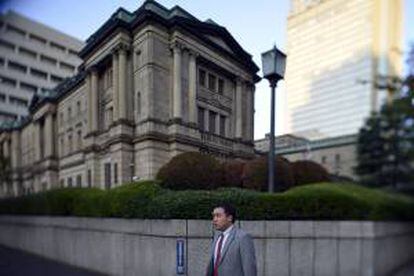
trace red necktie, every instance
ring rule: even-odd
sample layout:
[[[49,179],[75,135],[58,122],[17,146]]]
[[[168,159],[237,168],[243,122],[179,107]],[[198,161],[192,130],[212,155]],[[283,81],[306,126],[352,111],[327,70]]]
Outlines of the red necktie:
[[[217,249],[216,253],[216,257],[215,261],[214,266],[213,276],[218,276],[218,266],[220,262],[221,258],[221,251],[223,239],[224,235],[222,233],[219,237]]]

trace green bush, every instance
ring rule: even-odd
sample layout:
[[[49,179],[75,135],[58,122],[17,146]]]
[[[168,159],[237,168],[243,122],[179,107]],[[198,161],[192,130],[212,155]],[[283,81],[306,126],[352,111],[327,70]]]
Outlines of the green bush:
[[[315,162],[307,160],[294,161],[296,162],[291,163],[294,179],[295,185],[301,185],[320,182],[325,182],[329,181],[329,174],[325,168],[319,164]]]
[[[73,210],[73,215],[78,216],[101,217],[107,216],[109,213],[107,210],[107,202],[106,198],[107,192],[103,190],[96,188],[92,188],[88,189],[85,189],[83,193],[79,194],[79,195],[75,200]]]
[[[259,191],[268,191],[268,161],[267,157],[260,157],[247,162],[244,172],[244,176],[243,187],[249,189],[253,189]],[[275,162],[275,188],[279,191],[283,191],[288,189],[293,186],[294,182],[293,174],[290,165],[289,161],[284,158],[280,157],[276,157]]]
[[[157,183],[147,181],[145,182],[133,183],[107,191],[92,189],[68,188],[16,198],[0,200],[0,214],[62,215],[95,216],[158,219],[210,219],[212,208],[220,202],[229,202],[236,207],[239,219],[250,220],[414,220],[414,199],[410,197],[351,184],[342,184],[320,183],[295,187],[285,192],[273,194],[238,188],[222,188],[210,191],[200,190],[175,191],[161,188]]]
[[[143,182],[127,184],[113,189],[108,192],[106,197],[107,209],[107,215],[114,217],[145,217],[147,213],[147,209],[153,197],[154,197],[161,192],[160,186],[152,181],[143,181]]]
[[[157,175],[157,179],[161,181],[160,185],[165,188],[176,190],[199,189],[205,189],[207,190],[216,188],[222,186],[223,172],[221,165],[214,157],[196,152],[186,152],[178,155],[171,159],[168,163],[161,167]]]

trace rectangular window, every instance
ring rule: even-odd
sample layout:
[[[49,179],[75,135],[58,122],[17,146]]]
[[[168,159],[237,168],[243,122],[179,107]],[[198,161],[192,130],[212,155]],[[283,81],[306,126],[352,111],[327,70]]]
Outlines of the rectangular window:
[[[0,39],[0,48],[2,48],[10,51],[14,51],[15,47],[15,45],[7,41]]]
[[[225,129],[226,117],[222,115],[220,115],[220,134],[221,136],[225,136]]]
[[[19,35],[20,36],[25,37],[26,34],[27,33],[19,28],[15,27],[11,25],[7,25],[6,30],[8,32]]]
[[[82,180],[81,175],[77,175],[76,180],[76,184],[78,188],[81,188],[82,186]]]
[[[117,163],[114,163],[114,182],[115,184],[118,183],[118,167]]]
[[[69,49],[68,51],[70,55],[76,56],[77,58],[78,54],[75,50]]]
[[[326,156],[322,156],[321,161],[322,164],[325,164],[326,162]]]
[[[219,78],[218,83],[218,93],[221,95],[223,95],[224,91],[224,80]]]
[[[6,77],[2,76],[0,76],[0,83],[4,85],[12,87],[16,87],[16,80]]]
[[[61,68],[70,72],[73,72],[75,69],[75,67],[71,65],[64,62],[60,62],[60,68]]]
[[[202,86],[206,86],[206,72],[204,70],[200,69],[199,70],[199,84]]]
[[[27,107],[28,105],[28,100],[19,98],[18,97],[10,96],[9,97],[9,103],[13,105],[24,107]]]
[[[216,76],[211,74],[208,74],[208,88],[212,91],[216,91]]]
[[[72,137],[72,135],[68,135],[68,151],[70,154],[73,150]]]
[[[36,59],[37,57],[37,56],[36,52],[34,52],[28,49],[21,47],[19,47],[19,53],[23,56],[24,56],[28,57],[32,59]]]
[[[42,61],[40,62],[46,63],[50,65],[56,66],[57,62],[57,60],[53,58],[47,56],[41,55],[40,60]]]
[[[26,66],[16,62],[10,61],[8,63],[8,68],[15,71],[22,73],[26,73],[27,72],[27,68]]]
[[[77,132],[77,148],[79,151],[82,147],[82,132],[83,131],[79,130]]]
[[[22,82],[20,84],[20,88],[23,90],[30,91],[28,92],[36,93],[37,91],[37,87],[31,84],[26,83]]]
[[[2,93],[0,93],[0,102],[5,102],[6,100],[6,95]]]
[[[64,179],[61,179],[60,182],[60,187],[63,188],[64,186]]]
[[[88,187],[91,188],[92,186],[92,175],[91,170],[88,170]]]
[[[68,187],[72,187],[72,179],[73,178],[69,177],[67,183],[68,181]]]
[[[50,42],[50,47],[52,48],[60,51],[65,52],[66,48],[65,47],[54,42]]]
[[[215,133],[216,131],[216,119],[217,113],[213,112],[214,111],[209,111],[209,132],[211,133]]]
[[[33,34],[29,34],[29,39],[40,44],[46,45],[45,44],[47,43],[46,39],[43,38]]]
[[[47,80],[47,73],[43,71],[31,68],[30,70],[30,74],[33,76],[38,78],[41,79]]]
[[[81,111],[81,105],[80,101],[77,101],[77,105],[76,103],[77,107],[77,111],[79,115]]]
[[[51,75],[51,81],[57,83],[61,83],[59,82],[63,81],[63,78],[55,75]]]
[[[335,161],[338,163],[340,160],[340,154],[336,154],[335,157]]]
[[[198,125],[200,130],[205,131],[204,114],[205,109],[200,107],[198,109]]]
[[[5,64],[5,60],[4,59],[0,57],[0,65],[2,68]]]
[[[60,138],[60,146],[59,150],[60,152],[60,156],[63,156],[64,154],[64,139],[62,138]]]

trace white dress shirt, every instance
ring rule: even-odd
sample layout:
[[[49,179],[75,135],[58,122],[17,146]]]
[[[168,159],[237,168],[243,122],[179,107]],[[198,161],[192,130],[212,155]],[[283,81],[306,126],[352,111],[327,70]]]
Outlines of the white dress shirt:
[[[227,240],[231,230],[232,230],[233,226],[232,224],[231,226],[226,229],[222,234],[223,234],[223,239],[221,249],[221,253],[223,249]],[[216,262],[216,260],[218,252],[218,248],[219,240],[221,238],[218,238],[216,243],[215,246],[214,253],[215,251],[214,258],[214,262]],[[222,258],[222,255],[221,256]]]

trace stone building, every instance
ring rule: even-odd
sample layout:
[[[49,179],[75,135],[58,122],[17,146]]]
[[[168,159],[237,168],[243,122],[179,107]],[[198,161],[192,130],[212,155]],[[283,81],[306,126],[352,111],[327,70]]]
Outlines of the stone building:
[[[357,179],[357,176],[354,171],[354,168],[357,164],[357,135],[347,135],[330,138],[324,138],[315,140],[311,140],[301,137],[289,134],[279,136],[275,137],[275,150],[276,154],[284,157],[292,162],[300,160],[309,160],[320,164],[332,175],[346,177],[352,179]],[[259,152],[263,153],[268,152],[270,136],[266,134],[266,137],[255,141],[255,149]]]
[[[143,5],[133,13],[120,8],[86,41],[86,45],[79,54],[83,61],[78,74],[59,85],[47,95],[35,97],[31,102],[29,119],[11,125],[3,130],[0,138],[3,156],[11,160],[11,180],[2,184],[2,195],[13,195],[69,186],[111,188],[132,179],[150,179],[155,176],[159,168],[177,154],[189,151],[205,152],[223,158],[249,158],[254,155],[253,136],[254,96],[258,68],[252,60],[252,56],[245,52],[226,29],[210,20],[202,22],[178,6],[168,9],[153,1],[145,1]]]

